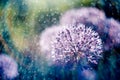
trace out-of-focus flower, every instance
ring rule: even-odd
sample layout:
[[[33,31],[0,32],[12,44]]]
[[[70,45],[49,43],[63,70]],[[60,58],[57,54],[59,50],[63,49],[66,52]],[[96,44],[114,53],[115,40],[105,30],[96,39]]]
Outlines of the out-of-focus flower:
[[[109,33],[109,35],[114,45],[120,44],[120,23],[115,20],[112,18],[110,19],[108,19]]]
[[[80,62],[78,61],[82,58],[86,59],[88,63],[97,64],[98,64],[98,60],[102,57],[102,51],[103,45],[102,47],[102,42],[97,32],[93,31],[89,26],[89,28],[82,24],[77,25],[79,26],[67,26],[61,29],[63,30],[59,31],[58,35],[56,36],[55,37],[53,41],[52,39],[51,57],[52,55],[53,62],[57,63],[58,64],[63,64],[71,62],[73,63],[76,62]]]
[[[3,79],[6,79],[4,80],[8,79],[12,79],[18,76],[18,67],[16,62],[10,57],[6,55],[2,54],[0,56],[0,75],[3,75],[0,77],[3,77]]]
[[[84,24],[88,23],[92,23],[93,25],[97,25],[102,22],[106,19],[105,14],[101,11],[95,8],[89,7],[91,8],[84,7],[79,9],[74,9],[66,12],[61,18],[60,23],[62,24],[66,24],[64,25],[68,24],[66,25],[71,24],[75,24],[75,25],[80,23],[84,23]]]
[[[38,48],[38,50],[41,54],[42,52],[42,56],[45,56],[46,60],[49,60],[47,61],[51,62],[50,59],[51,61],[50,56],[51,58],[50,54],[51,48],[52,50],[51,43],[54,39],[55,41],[54,36],[56,36],[56,34],[63,28],[59,26],[53,26],[48,28],[47,28],[41,33],[40,38],[37,44]]]
[[[56,37],[57,32],[59,32],[61,28],[62,27],[55,26],[51,26],[53,27],[47,28],[41,33],[40,39],[38,43],[38,44],[40,47],[41,52],[44,53],[48,53],[50,51],[51,47],[51,41],[55,40],[53,39],[55,35]]]

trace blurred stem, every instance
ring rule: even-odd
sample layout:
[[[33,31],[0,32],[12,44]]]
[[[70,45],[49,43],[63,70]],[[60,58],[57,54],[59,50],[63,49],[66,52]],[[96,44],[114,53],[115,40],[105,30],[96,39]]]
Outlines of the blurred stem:
[[[9,48],[7,44],[1,35],[0,36],[0,41],[4,47],[5,51],[10,54],[11,54],[11,50]]]

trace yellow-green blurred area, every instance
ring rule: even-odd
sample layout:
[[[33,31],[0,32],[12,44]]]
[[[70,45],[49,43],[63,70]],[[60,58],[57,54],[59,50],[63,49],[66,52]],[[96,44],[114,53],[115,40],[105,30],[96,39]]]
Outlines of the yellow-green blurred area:
[[[70,9],[83,7],[84,6],[96,6],[96,3],[98,6],[102,6],[103,5],[102,0],[68,0],[0,0],[0,34],[2,33],[4,28],[7,28],[9,32],[11,38],[14,44],[18,49],[18,50],[22,50],[28,47],[30,43],[28,42],[32,41],[34,36],[38,35],[47,27],[51,26],[55,24],[59,24],[59,17],[66,11]]]

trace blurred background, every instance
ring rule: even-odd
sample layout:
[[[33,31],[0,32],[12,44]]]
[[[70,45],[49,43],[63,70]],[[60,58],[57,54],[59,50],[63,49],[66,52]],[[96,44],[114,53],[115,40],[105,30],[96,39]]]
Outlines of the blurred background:
[[[38,42],[39,36],[43,30],[53,25],[58,25],[59,23],[60,17],[67,11],[71,9],[79,8],[84,7],[94,7],[99,9],[105,12],[106,17],[109,18],[113,18],[117,21],[119,22],[120,20],[120,0],[51,0],[4,0],[0,0],[0,54],[5,54],[11,57],[15,60],[18,65],[18,69],[19,75],[13,80],[74,80],[78,80],[76,70],[61,70],[58,72],[56,72],[58,68],[50,67],[47,62],[43,56],[37,49],[38,46],[36,45]],[[99,72],[99,79],[97,80],[108,80],[108,77],[111,76],[111,80],[113,80],[116,78],[115,73],[117,69],[117,66],[113,66],[117,64],[114,62],[118,60],[120,55],[118,53],[120,53],[119,48],[120,47],[116,48],[116,51],[114,50],[106,52],[107,58],[106,62],[99,64],[101,65],[100,70],[105,70],[109,67],[108,73],[103,72]],[[112,53],[114,53],[117,51],[117,55]],[[105,73],[105,76],[101,75]],[[62,77],[59,79],[58,76]],[[84,80],[88,80],[90,79],[86,79]],[[101,64],[106,64],[104,65]]]

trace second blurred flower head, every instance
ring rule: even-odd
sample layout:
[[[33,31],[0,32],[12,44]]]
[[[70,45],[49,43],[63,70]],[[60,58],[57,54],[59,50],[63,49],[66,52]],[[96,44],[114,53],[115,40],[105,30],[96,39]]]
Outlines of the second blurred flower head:
[[[2,54],[0,56],[0,72],[1,70],[0,75],[2,75],[3,79],[6,79],[4,80],[9,79],[13,79],[18,76],[18,67],[16,62],[10,57],[6,55]]]

